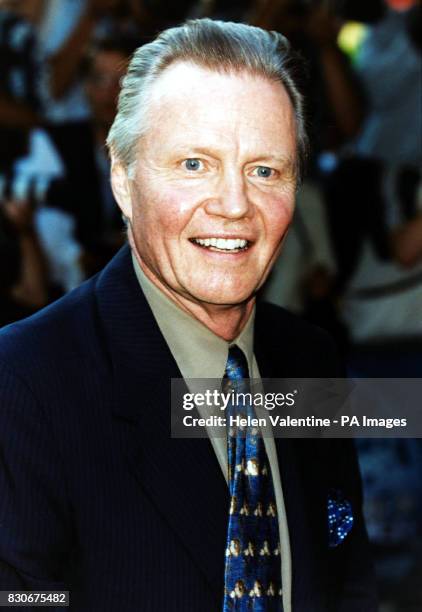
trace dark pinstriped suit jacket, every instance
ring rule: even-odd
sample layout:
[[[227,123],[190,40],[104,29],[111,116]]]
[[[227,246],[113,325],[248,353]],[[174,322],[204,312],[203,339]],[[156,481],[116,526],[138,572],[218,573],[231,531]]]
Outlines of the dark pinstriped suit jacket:
[[[104,271],[58,302],[29,319],[4,329],[0,334],[0,589],[71,589],[71,611],[217,612],[221,609],[228,496],[226,485],[209,439],[170,439],[169,378],[181,376],[141,291],[133,271],[128,247],[124,247]],[[276,440],[292,548],[294,612],[373,612],[376,608],[365,533],[360,512],[360,483],[354,452],[346,441]],[[261,305],[257,310],[255,352],[262,376],[329,376],[338,373],[332,344],[323,333],[276,307]],[[339,485],[354,505],[355,526],[345,542],[335,550],[328,550],[326,503],[328,488]]]

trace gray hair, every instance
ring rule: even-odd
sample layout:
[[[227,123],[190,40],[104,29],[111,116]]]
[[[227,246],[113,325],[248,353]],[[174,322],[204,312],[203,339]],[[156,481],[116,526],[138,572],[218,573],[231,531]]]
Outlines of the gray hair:
[[[229,73],[244,71],[282,84],[286,90],[294,110],[296,122],[297,144],[297,174],[300,178],[307,153],[308,143],[305,124],[303,98],[297,87],[296,78],[301,66],[287,39],[279,33],[244,24],[207,19],[189,20],[183,25],[165,30],[159,34],[155,40],[137,49],[132,58],[123,81],[118,103],[118,111],[107,138],[107,144],[114,157],[123,164],[130,177],[136,158],[136,149],[139,138],[146,132],[148,125],[145,119],[152,85],[166,68],[171,64],[178,61],[189,62],[214,71]]]

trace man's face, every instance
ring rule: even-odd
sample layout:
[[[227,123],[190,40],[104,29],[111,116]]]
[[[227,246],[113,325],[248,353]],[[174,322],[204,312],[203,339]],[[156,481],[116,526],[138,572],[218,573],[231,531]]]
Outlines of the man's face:
[[[131,195],[130,202],[122,206],[124,213],[130,218],[135,243],[143,270],[152,281],[179,303],[188,300],[197,304],[232,305],[248,301],[265,280],[276,258],[292,217],[295,191],[294,165],[296,154],[295,121],[291,103],[285,90],[280,84],[246,74],[221,74],[186,63],[177,63],[169,67],[155,83],[149,108],[149,127],[145,136],[140,139],[133,181],[129,181]]]

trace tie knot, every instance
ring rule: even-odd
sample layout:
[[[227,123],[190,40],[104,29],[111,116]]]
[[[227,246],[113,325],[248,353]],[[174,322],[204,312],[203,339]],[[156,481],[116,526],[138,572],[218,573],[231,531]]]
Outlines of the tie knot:
[[[232,381],[238,381],[242,379],[249,378],[249,374],[247,361],[245,356],[242,350],[238,346],[234,345],[229,348],[228,357],[225,372],[225,377]]]

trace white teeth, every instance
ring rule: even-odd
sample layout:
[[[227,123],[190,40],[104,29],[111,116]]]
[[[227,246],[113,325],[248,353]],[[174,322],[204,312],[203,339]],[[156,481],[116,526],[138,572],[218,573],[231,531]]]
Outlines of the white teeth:
[[[203,239],[195,238],[194,241],[202,246],[208,247],[210,246],[222,250],[233,250],[242,249],[247,246],[247,240],[243,239],[235,239],[213,238],[209,238]]]

